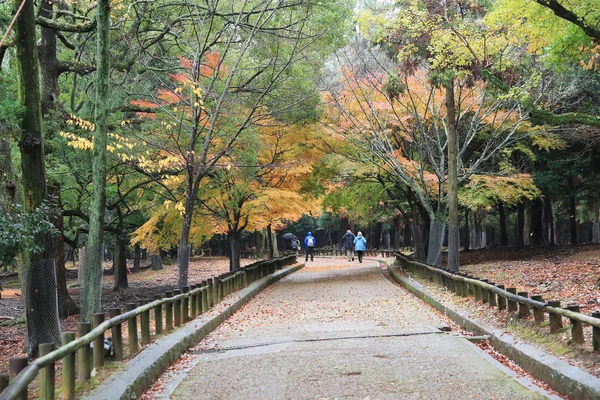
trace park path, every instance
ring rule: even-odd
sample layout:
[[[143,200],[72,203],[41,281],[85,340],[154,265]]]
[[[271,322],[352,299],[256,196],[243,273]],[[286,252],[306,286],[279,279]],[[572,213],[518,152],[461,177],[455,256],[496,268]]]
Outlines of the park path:
[[[475,346],[464,339],[440,330],[446,323],[420,301],[385,278],[376,262],[366,260],[363,264],[351,263],[338,259],[316,259],[314,263],[276,283],[258,295],[183,357],[178,366],[165,373],[154,390],[146,393],[145,398],[202,399],[532,399],[544,397],[518,383]]]

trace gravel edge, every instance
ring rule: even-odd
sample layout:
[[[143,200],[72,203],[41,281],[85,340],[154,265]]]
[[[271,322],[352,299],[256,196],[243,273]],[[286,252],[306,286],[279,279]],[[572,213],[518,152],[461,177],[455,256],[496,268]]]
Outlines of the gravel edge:
[[[97,400],[112,400],[116,399],[125,400],[137,398],[148,389],[169,366],[191,347],[195,345],[261,291],[273,283],[304,267],[303,263],[276,272],[253,283],[239,292],[239,298],[216,315],[203,315],[191,321],[181,328],[172,333],[157,340],[125,364],[124,368],[113,374],[85,398]]]
[[[600,380],[589,374],[565,362],[530,345],[519,342],[511,335],[507,334],[500,330],[489,330],[481,326],[475,321],[443,304],[441,300],[432,294],[420,284],[402,275],[402,269],[398,266],[390,265],[388,268],[393,279],[407,290],[440,312],[445,314],[456,323],[465,329],[479,335],[489,336],[493,346],[497,351],[515,362],[535,377],[548,383],[553,389],[574,399],[593,400],[600,398]]]

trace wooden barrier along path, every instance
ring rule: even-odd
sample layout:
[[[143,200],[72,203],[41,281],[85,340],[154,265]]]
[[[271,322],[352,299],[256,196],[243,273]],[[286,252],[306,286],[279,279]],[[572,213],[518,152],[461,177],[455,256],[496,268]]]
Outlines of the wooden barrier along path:
[[[529,298],[527,292],[516,293],[516,288],[506,288],[501,284],[495,284],[487,280],[468,275],[460,272],[456,273],[441,267],[430,266],[420,262],[412,260],[400,253],[396,253],[396,259],[400,267],[411,272],[418,273],[426,279],[444,286],[449,290],[463,297],[472,296],[477,300],[502,309],[506,309],[510,312],[516,312],[519,318],[527,317],[533,309],[534,321],[539,324],[545,322],[545,313],[549,314],[549,325],[550,333],[554,333],[563,327],[562,317],[569,317],[573,342],[580,344],[584,344],[583,323],[593,327],[592,346],[594,351],[600,352],[600,311],[594,311],[591,316],[581,313],[579,305],[570,305],[565,308],[561,308],[561,302],[557,300],[546,301],[539,295],[534,295]]]
[[[200,315],[219,302],[226,296],[245,287],[258,280],[296,262],[296,254],[288,254],[281,257],[254,263],[233,272],[226,273],[193,286],[179,295],[179,290],[165,293],[164,297],[140,306],[131,302],[124,313],[117,309],[109,310],[109,320],[104,320],[104,314],[100,313],[94,315],[94,325],[92,330],[89,323],[81,323],[79,327],[79,338],[74,340],[75,334],[71,332],[63,333],[63,345],[56,349],[53,344],[40,344],[41,355],[28,365],[26,357],[11,357],[9,365],[10,381],[0,374],[0,400],[26,399],[29,384],[39,375],[40,379],[39,398],[43,400],[55,399],[55,363],[62,359],[62,383],[61,398],[66,400],[75,398],[75,379],[84,382],[90,379],[92,368],[101,368],[104,363],[104,353],[103,344],[105,332],[110,328],[115,352],[115,359],[123,359],[123,343],[121,326],[127,322],[130,357],[139,352],[137,334],[137,317],[140,316],[142,346],[148,344],[151,337],[149,318],[150,311],[154,310],[156,326],[155,335],[163,333],[163,319],[167,331]],[[88,345],[93,342],[93,351]]]

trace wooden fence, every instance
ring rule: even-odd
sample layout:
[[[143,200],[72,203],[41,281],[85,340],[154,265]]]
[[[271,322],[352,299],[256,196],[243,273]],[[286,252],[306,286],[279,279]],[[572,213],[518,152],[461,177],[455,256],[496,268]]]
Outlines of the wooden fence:
[[[569,305],[565,308],[561,308],[561,302],[557,300],[544,300],[541,295],[532,295],[530,298],[527,292],[517,292],[515,288],[507,288],[502,284],[497,284],[486,279],[482,279],[461,272],[455,273],[444,268],[430,266],[410,259],[400,253],[396,253],[397,262],[403,269],[419,274],[430,281],[444,286],[450,291],[461,297],[473,297],[477,300],[499,309],[517,313],[520,319],[533,313],[534,321],[538,324],[545,322],[545,314],[548,313],[550,333],[554,333],[563,328],[562,316],[570,320],[572,339],[574,343],[583,344],[584,340],[583,328],[584,324],[592,326],[592,344],[594,351],[600,352],[600,311],[594,311],[591,316],[581,313],[579,305]]]
[[[94,314],[93,323],[79,323],[77,340],[74,332],[65,332],[62,336],[62,344],[59,348],[49,343],[40,345],[40,357],[29,364],[27,357],[12,357],[9,362],[9,375],[0,374],[0,400],[19,399],[27,399],[28,385],[39,375],[39,398],[43,400],[54,399],[56,382],[55,363],[62,359],[61,399],[74,399],[76,378],[81,383],[90,380],[92,369],[102,367],[105,361],[104,346],[105,333],[110,329],[115,362],[124,360],[122,325],[127,323],[128,341],[128,356],[132,356],[140,351],[138,340],[138,315],[141,334],[141,346],[151,343],[150,313],[153,312],[155,324],[154,336],[173,329],[202,314],[230,294],[246,287],[253,282],[296,262],[296,254],[287,254],[281,257],[253,263],[234,272],[229,272],[194,285],[155,296],[155,300],[140,306],[135,303],[130,303],[124,312],[117,308],[109,310],[107,321],[103,313]]]

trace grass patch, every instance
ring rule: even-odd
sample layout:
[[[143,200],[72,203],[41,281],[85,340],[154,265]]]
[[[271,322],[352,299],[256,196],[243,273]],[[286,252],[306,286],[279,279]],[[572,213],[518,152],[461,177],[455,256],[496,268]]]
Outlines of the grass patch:
[[[572,348],[563,345],[560,341],[559,333],[564,332],[564,328],[554,334],[549,334],[546,330],[542,330],[543,326],[537,326],[530,323],[525,323],[521,322],[512,322],[507,325],[507,330],[515,336],[524,341],[540,346],[550,353],[559,356],[564,356],[568,353],[573,352]]]

